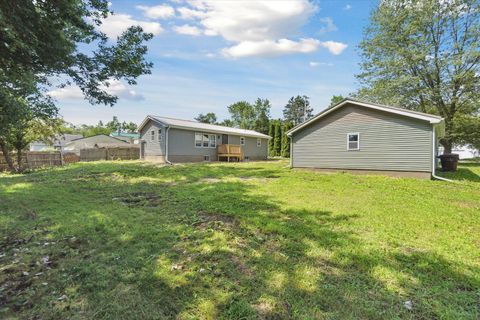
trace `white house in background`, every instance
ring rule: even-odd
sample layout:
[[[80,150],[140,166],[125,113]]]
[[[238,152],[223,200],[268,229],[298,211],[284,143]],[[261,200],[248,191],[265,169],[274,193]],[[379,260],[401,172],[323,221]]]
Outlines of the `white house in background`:
[[[458,154],[460,159],[469,159],[473,158],[480,157],[480,150],[476,150],[469,146],[464,146],[466,145],[462,146],[456,146],[452,149],[452,153]]]
[[[59,151],[63,151],[64,148],[66,144],[73,140],[78,139],[83,137],[82,135],[72,134],[59,134],[53,139],[52,143],[49,143],[41,141],[35,141],[30,144],[29,149],[31,151],[51,151],[55,150]]]

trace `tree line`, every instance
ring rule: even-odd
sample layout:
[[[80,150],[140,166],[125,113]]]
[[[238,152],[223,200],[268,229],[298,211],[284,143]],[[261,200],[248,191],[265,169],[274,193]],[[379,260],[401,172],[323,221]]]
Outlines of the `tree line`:
[[[88,137],[102,134],[109,135],[113,132],[137,133],[137,124],[133,122],[119,121],[117,116],[113,116],[112,120],[105,123],[103,121],[99,121],[97,125],[89,125],[83,124],[79,125],[75,125],[68,123],[66,123],[58,130],[62,133],[76,134],[81,135],[84,137]]]
[[[283,109],[283,118],[279,119],[272,119],[270,114],[271,108],[271,102],[267,99],[258,98],[252,103],[245,101],[235,102],[227,107],[230,117],[220,122],[219,122],[215,113],[210,112],[205,114],[201,113],[194,119],[200,122],[252,130],[271,136],[272,138],[269,142],[269,156],[275,157],[276,156],[289,157],[290,151],[290,142],[286,132],[295,126],[307,120],[313,116],[313,109],[310,105],[309,97],[304,95],[299,95],[291,97]]]

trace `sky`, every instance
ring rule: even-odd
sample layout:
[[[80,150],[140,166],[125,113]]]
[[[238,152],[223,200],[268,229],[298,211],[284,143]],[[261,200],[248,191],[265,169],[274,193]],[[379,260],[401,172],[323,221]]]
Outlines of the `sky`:
[[[371,11],[378,2],[374,0],[268,0],[264,1],[234,0],[183,0],[153,1],[146,0],[130,1],[112,0],[110,8],[114,13],[105,20],[100,28],[112,40],[131,25],[140,25],[146,31],[154,34],[154,38],[148,42],[149,51],[146,58],[154,64],[151,74],[139,77],[137,86],[130,86],[120,81],[113,81],[107,90],[119,96],[117,104],[112,107],[101,105],[92,106],[82,96],[77,87],[53,88],[50,93],[55,99],[65,120],[74,124],[96,124],[99,120],[107,121],[118,115],[119,120],[140,123],[148,114],[188,119],[192,119],[200,113],[214,112],[220,120],[228,118],[227,106],[241,100],[252,102],[258,97],[269,99],[272,105],[271,114],[273,118],[281,118],[283,108],[291,96],[308,95],[315,113],[327,107],[333,95],[347,95],[355,91],[359,85],[354,76],[359,72],[359,45]]]

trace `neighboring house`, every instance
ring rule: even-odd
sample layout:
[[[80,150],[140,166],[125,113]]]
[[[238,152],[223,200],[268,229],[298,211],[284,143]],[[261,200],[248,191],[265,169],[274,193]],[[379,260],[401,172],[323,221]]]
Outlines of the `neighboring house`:
[[[78,139],[83,137],[82,135],[70,134],[59,134],[53,139],[51,143],[50,143],[39,141],[32,142],[29,147],[30,151],[50,151],[54,150],[63,151],[64,148],[66,144],[75,139]]]
[[[437,162],[438,139],[444,135],[444,122],[442,118],[437,116],[394,107],[363,102],[347,98],[287,132],[291,139],[291,166],[295,168],[314,168],[330,170],[349,170],[361,172],[383,173],[393,175],[429,178],[434,175]]]
[[[452,149],[452,153],[457,154],[459,155],[459,159],[470,159],[480,157],[480,150],[477,150],[469,146],[465,145],[461,146],[454,146]],[[443,151],[443,148],[442,147],[439,149]]]
[[[163,162],[187,162],[218,161],[218,149],[224,150],[227,145],[233,149],[241,150],[242,154],[244,160],[263,160],[267,159],[269,136],[255,131],[216,125],[202,123],[194,121],[155,116],[147,116],[144,121],[140,124],[139,130],[141,137],[141,156],[144,160]]]
[[[112,137],[105,135],[102,134],[94,136],[76,139],[69,142],[64,148],[64,152],[72,152],[80,155],[80,149],[87,149],[99,147],[123,147],[132,146],[128,142]]]
[[[133,133],[117,132],[113,132],[109,135],[112,137],[114,137],[116,138],[132,144],[138,144],[140,139],[140,134],[138,133]]]

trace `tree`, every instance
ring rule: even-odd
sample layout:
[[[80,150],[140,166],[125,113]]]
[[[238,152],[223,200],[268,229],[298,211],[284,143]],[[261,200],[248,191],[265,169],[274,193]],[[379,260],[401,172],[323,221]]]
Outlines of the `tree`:
[[[234,125],[233,121],[229,119],[226,119],[224,120],[220,123],[218,124],[220,125],[228,127],[234,127]]]
[[[195,120],[202,123],[215,124],[217,123],[217,117],[215,114],[215,113],[210,112],[205,114],[201,113],[195,118]]]
[[[470,145],[473,149],[480,150],[480,116],[471,116],[463,115],[456,118],[453,131],[456,133],[455,140],[458,144],[463,145]]]
[[[275,155],[274,143],[275,125],[276,122],[274,121],[270,121],[269,125],[269,129],[268,134],[271,138],[268,143],[268,153],[270,157],[274,157]]]
[[[253,129],[256,119],[254,109],[252,105],[245,101],[240,101],[228,106],[228,110],[231,116],[231,119],[235,127],[238,127],[244,129]]]
[[[282,131],[281,150],[281,156],[284,157],[289,157],[290,155],[290,139],[287,135],[286,133],[293,127],[290,122],[285,122]]]
[[[299,95],[295,97],[291,97],[287,104],[284,108],[283,113],[285,121],[293,123],[293,125],[297,125],[307,120],[313,116],[313,108],[310,107],[309,97],[305,96],[299,96]]]
[[[274,139],[273,151],[273,155],[276,156],[280,156],[281,152],[281,144],[282,140],[281,135],[282,135],[281,128],[281,122],[280,120],[276,120],[275,123],[274,130],[274,134],[273,141]]]
[[[372,14],[370,24],[360,45],[362,61],[362,72],[357,76],[363,87],[357,95],[373,102],[398,105],[405,108],[440,115],[445,119],[445,137],[440,141],[445,149],[445,153],[450,153],[454,144],[458,142],[456,138],[462,136],[463,127],[455,125],[457,117],[478,115],[480,96],[480,4],[477,0],[461,0],[453,1],[431,0],[418,1],[402,0],[383,0]]]
[[[118,119],[118,117],[117,116],[113,116],[113,119],[105,124],[105,127],[110,131],[109,134],[113,132],[117,132],[122,130],[122,125]]]
[[[52,78],[58,81],[60,87],[71,84],[77,85],[91,104],[113,105],[119,97],[104,90],[114,81],[124,79],[130,85],[136,84],[136,77],[149,73],[152,65],[144,59],[147,49],[143,42],[151,39],[152,35],[145,33],[137,26],[130,27],[115,41],[111,41],[97,28],[110,13],[107,0],[75,0],[41,1],[19,0],[0,2],[0,37],[2,41],[2,49],[0,53],[0,101],[2,129],[0,133],[0,147],[6,158],[10,158],[9,151],[14,148],[21,154],[22,150],[16,148],[20,143],[18,137],[27,137],[28,125],[45,121],[44,116],[48,114],[48,120],[57,118],[58,110],[54,103],[46,96]],[[7,160],[10,170],[17,170],[11,161]]]
[[[270,117],[270,113],[271,105],[269,99],[264,99],[258,98],[253,105],[253,110],[255,118],[253,129],[254,130],[261,133],[267,134],[269,130]]]
[[[122,129],[124,132],[131,133],[136,133],[138,128],[137,124],[133,122],[128,122],[128,123],[124,121],[122,124]]]
[[[345,99],[346,98],[341,95],[333,95],[330,102],[330,106],[334,106],[341,102],[341,101]]]

